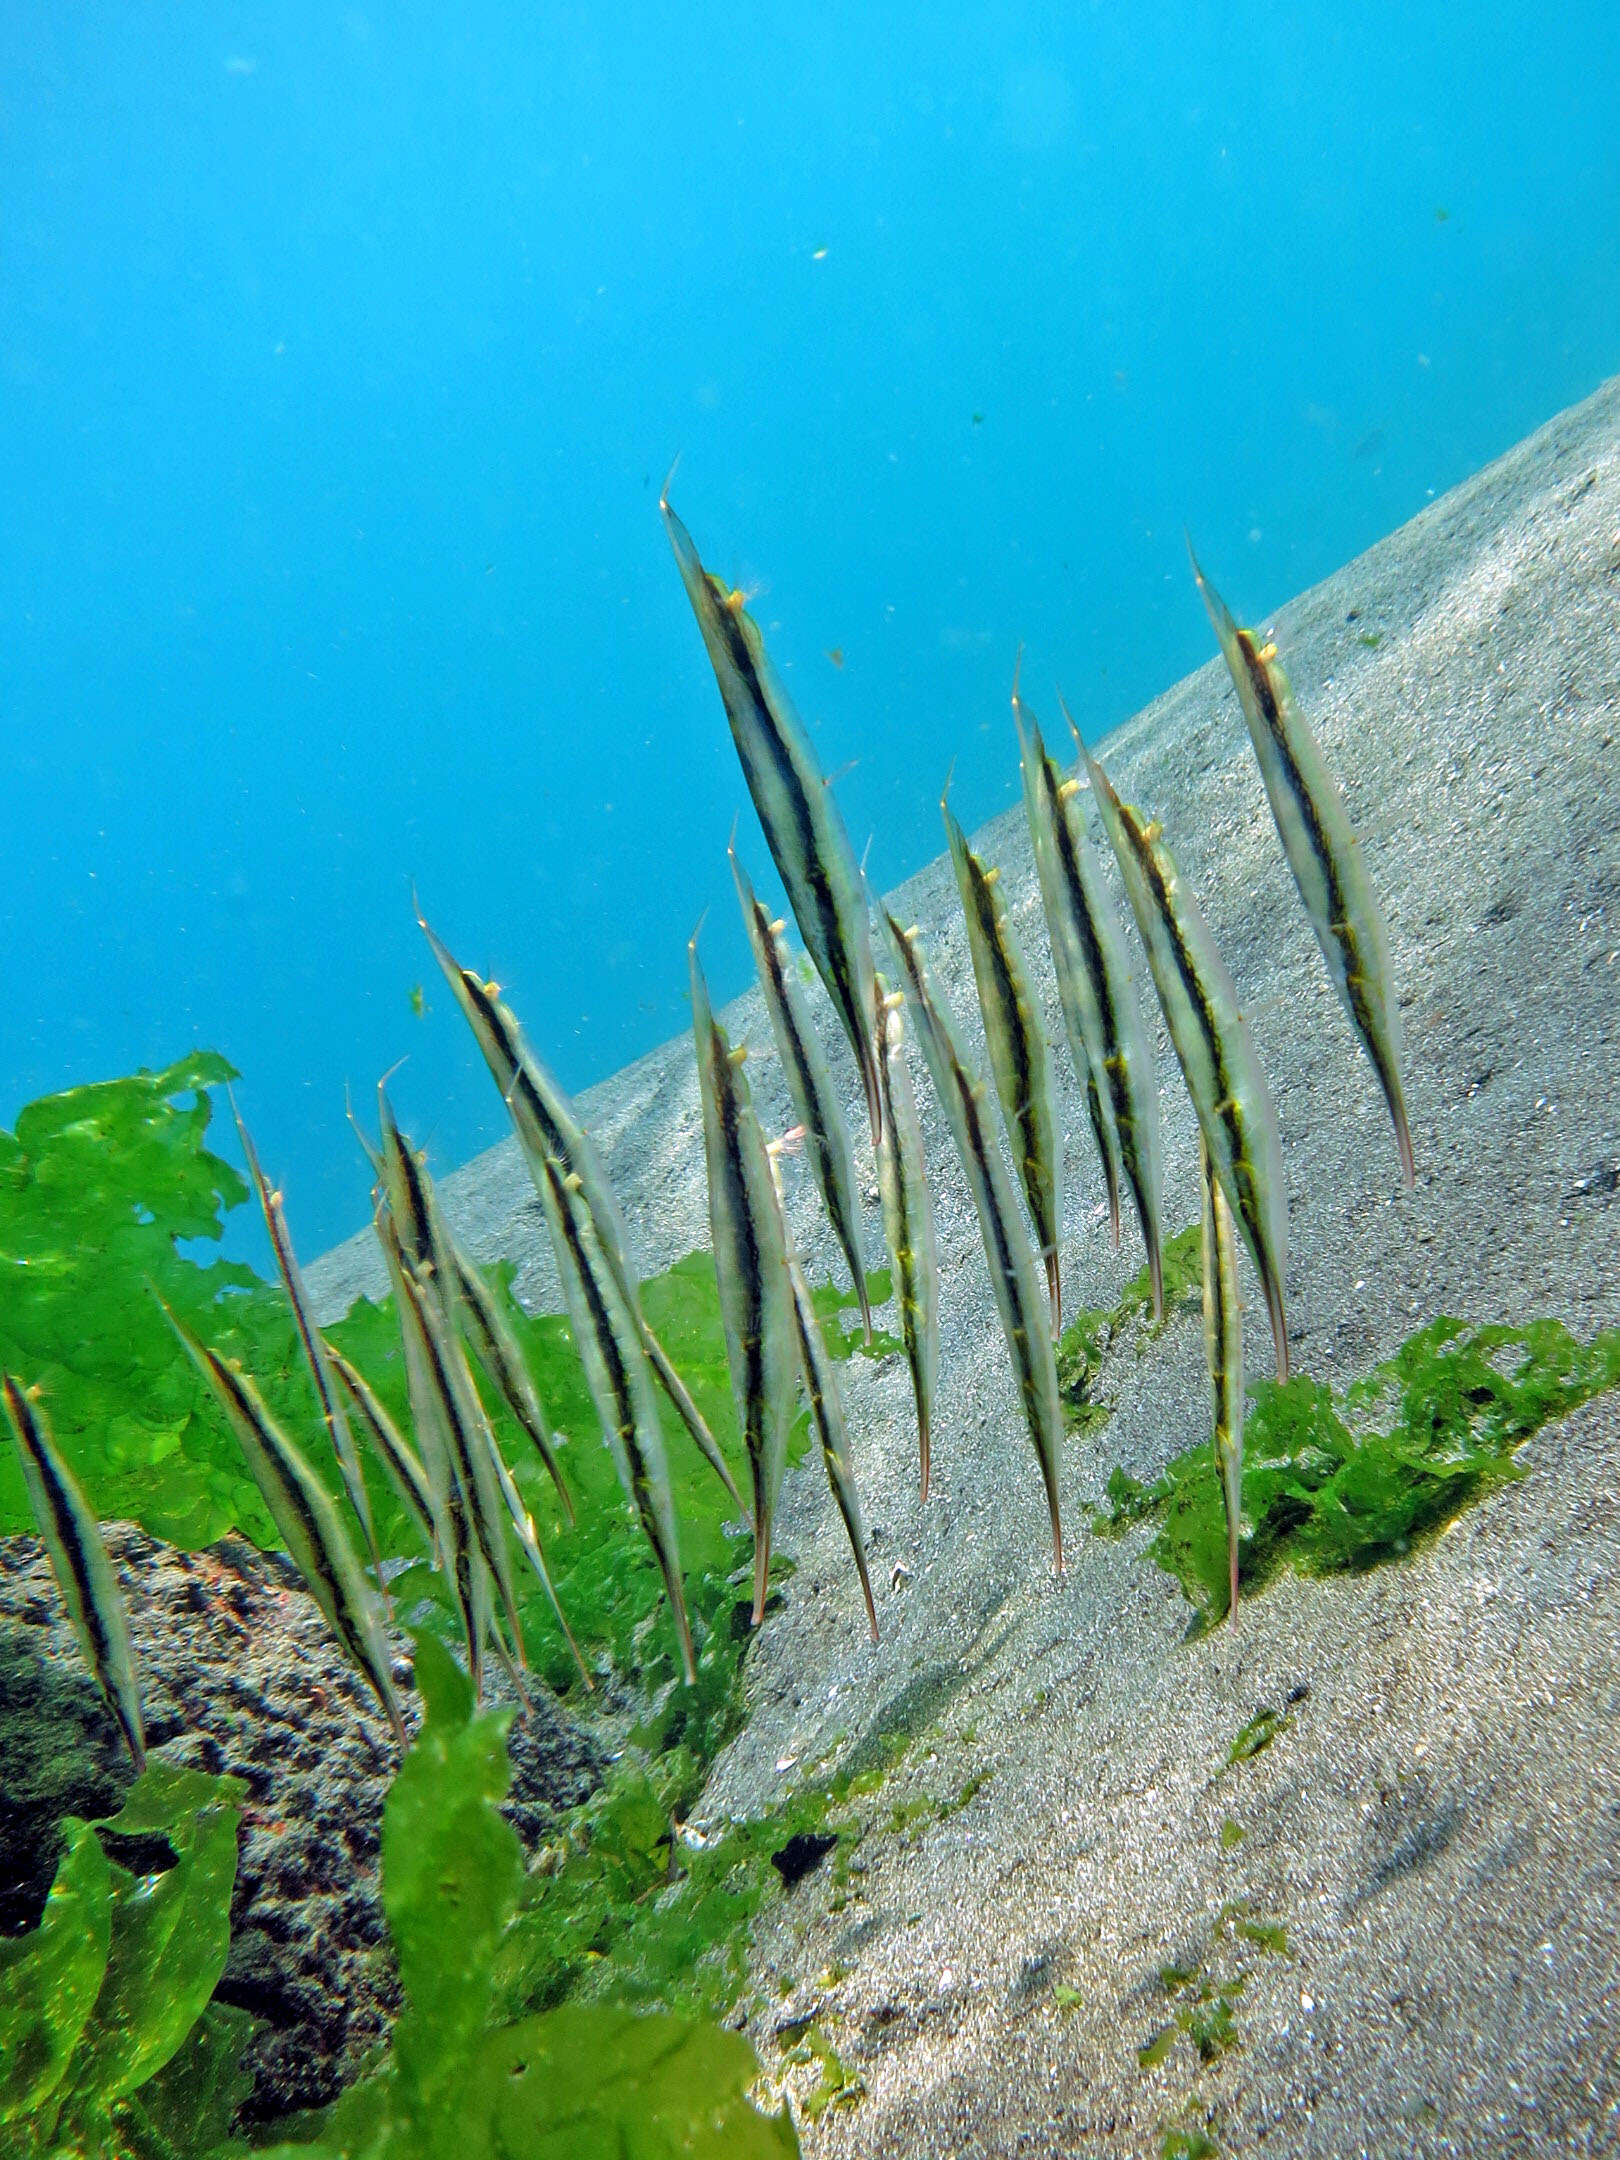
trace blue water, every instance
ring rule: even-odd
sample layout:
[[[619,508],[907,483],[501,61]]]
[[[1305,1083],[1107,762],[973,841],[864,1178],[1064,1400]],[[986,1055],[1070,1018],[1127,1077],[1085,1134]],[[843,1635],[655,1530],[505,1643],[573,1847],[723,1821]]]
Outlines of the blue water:
[[[409,881],[452,946],[498,978],[564,1081],[580,1087],[684,1026],[684,940],[702,909],[714,988],[740,989],[747,966],[723,855],[734,812],[757,879],[767,868],[708,669],[655,512],[663,469],[683,452],[676,501],[713,568],[747,586],[817,741],[877,881],[891,884],[939,850],[938,789],[954,757],[956,807],[971,825],[1014,799],[1008,680],[1022,639],[1027,693],[1049,719],[1056,680],[1095,737],[1212,651],[1181,553],[1184,521],[1232,603],[1252,618],[1341,563],[1620,365],[1620,10],[1598,5],[1028,7],[396,7],[367,14],[284,0],[276,6],[7,9],[0,24],[0,711],[6,796],[0,1121],[33,1095],[215,1045],[244,1071],[243,1102],[308,1253],[362,1221],[367,1188],[342,1101],[407,1052],[396,1095],[442,1167],[502,1135],[505,1115],[412,924]]]

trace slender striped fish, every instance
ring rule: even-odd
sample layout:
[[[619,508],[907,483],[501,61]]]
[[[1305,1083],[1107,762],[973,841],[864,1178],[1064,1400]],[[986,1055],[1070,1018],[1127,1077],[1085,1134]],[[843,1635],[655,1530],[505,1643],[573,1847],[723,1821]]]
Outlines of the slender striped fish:
[[[1239,1545],[1242,1521],[1242,1468],[1245,1407],[1242,1320],[1237,1268],[1237,1246],[1231,1211],[1208,1149],[1200,1133],[1200,1179],[1202,1196],[1203,1310],[1204,1338],[1214,1406],[1213,1443],[1226,1516],[1229,1572],[1229,1616],[1235,1624],[1238,1604]]]
[[[758,627],[746,611],[742,593],[729,590],[704,568],[688,531],[669,505],[666,481],[659,505],[685,588],[714,670],[744,775],[800,931],[848,1037],[863,1083],[874,1147],[881,1136],[881,1106],[871,1025],[873,963],[866,887],[833,794],[790,699],[771,666]]]
[[[543,1587],[587,1691],[594,1692],[594,1681],[586,1666],[561,1604],[547,1565],[532,1516],[526,1507],[493,1433],[486,1423],[492,1465],[518,1543]]]
[[[37,1399],[6,1372],[0,1379],[8,1414],[16,1437],[29,1500],[62,1598],[93,1679],[122,1732],[138,1773],[147,1767],[140,1689],[123,1600],[99,1528],[73,1475],[58,1452]]]
[[[875,978],[875,1013],[883,1102],[884,1137],[876,1157],[887,1241],[894,1270],[895,1294],[917,1411],[921,1497],[926,1502],[930,1484],[931,1422],[939,1359],[938,1275],[933,1214],[926,1178],[921,1129],[903,1041],[903,994],[890,993],[881,972]]]
[[[1183,882],[1157,822],[1144,823],[1136,809],[1122,802],[1095,757],[1083,752],[1102,823],[1113,847],[1149,961],[1170,1035],[1203,1135],[1261,1280],[1272,1330],[1278,1379],[1288,1378],[1288,1353],[1283,1294],[1286,1217],[1281,1155],[1274,1105],[1230,976],[1195,898]]]
[[[1000,868],[986,869],[948,807],[948,782],[941,809],[966,924],[975,982],[996,1091],[1047,1279],[1054,1337],[1061,1327],[1061,1295],[1058,1263],[1060,1146],[1052,1105],[1053,1091],[1050,1055],[1027,969],[998,890]]]
[[[799,1355],[784,1243],[767,1154],[741,1065],[744,1050],[734,1049],[711,1007],[694,937],[689,946],[692,1006],[704,1129],[711,1234],[733,1391],[752,1481],[755,1546],[754,1625],[760,1625],[766,1601],[772,1520],[785,1466],[788,1437],[794,1410]]]
[[[436,1405],[453,1485],[461,1497],[472,1542],[496,1588],[520,1665],[524,1662],[521,1625],[493,1458],[498,1449],[468,1366],[453,1307],[447,1309],[444,1280],[404,1255],[400,1275],[418,1342],[422,1363]]]
[[[1235,685],[1283,846],[1331,977],[1353,1027],[1371,1061],[1392,1120],[1405,1184],[1413,1187],[1415,1171],[1401,1075],[1402,1052],[1399,1010],[1393,987],[1386,927],[1341,793],[1270,644],[1261,647],[1251,632],[1240,627],[1202,572],[1188,542],[1193,573]]]
[[[536,1449],[558,1493],[568,1524],[576,1521],[575,1506],[564,1481],[556,1450],[556,1437],[507,1315],[481,1274],[447,1235],[461,1298],[461,1315],[483,1369]]]
[[[785,926],[760,903],[737,854],[734,837],[728,852],[747,934],[789,1094],[805,1134],[805,1145],[832,1227],[847,1262],[860,1307],[865,1341],[871,1345],[872,1324],[860,1232],[860,1207],[853,1154],[823,1048],[817,1036],[781,933]]]
[[[677,1526],[651,1372],[637,1321],[598,1237],[589,1209],[574,1204],[577,1197],[560,1162],[545,1158],[548,1213],[564,1259],[562,1281],[573,1333],[598,1417],[624,1489],[661,1570],[676,1621],[686,1682],[695,1682],[695,1658],[681,1575]]]
[[[992,1287],[1008,1346],[1029,1433],[1042,1475],[1051,1520],[1055,1571],[1062,1575],[1064,1564],[1057,1480],[1063,1428],[1052,1334],[1043,1304],[1034,1253],[1001,1158],[984,1088],[966,1066],[947,1001],[931,987],[915,929],[905,930],[887,911],[885,916],[904,975],[907,995],[917,1019],[919,1039],[937,1095],[948,1120],[977,1209]]]
[[[1080,782],[1064,777],[1047,750],[1037,719],[1021,699],[1015,682],[1011,703],[1020,745],[1023,792],[1068,1042],[1076,1073],[1085,1085],[1089,1115],[1105,1177],[1114,1247],[1119,1249],[1121,1183],[1128,1182],[1144,1238],[1157,1321],[1163,1314],[1161,1215],[1162,1164],[1156,1075],[1130,969],[1123,931],[1075,800]]]
[[[418,911],[417,919],[507,1104],[531,1177],[544,1204],[548,1190],[545,1161],[555,1158],[579,1184],[578,1198],[588,1210],[605,1258],[614,1269],[621,1292],[635,1312],[653,1370],[686,1429],[740,1511],[746,1511],[736,1481],[705,1419],[641,1312],[639,1286],[628,1258],[628,1241],[615,1193],[592,1140],[574,1114],[572,1104],[524,1039],[514,1015],[500,999],[498,986],[461,967]],[[560,1249],[556,1256],[560,1272],[566,1257]]]
[[[345,1653],[369,1683],[385,1711],[402,1750],[408,1743],[392,1678],[378,1600],[359,1565],[335,1503],[294,1442],[274,1420],[250,1376],[198,1340],[166,1305],[171,1326],[216,1398],[290,1554]]]
[[[484,1645],[490,1629],[491,1604],[488,1578],[473,1535],[467,1502],[452,1471],[450,1443],[443,1404],[434,1383],[432,1346],[426,1331],[420,1291],[401,1244],[398,1227],[390,1211],[379,1204],[373,1222],[390,1280],[401,1331],[412,1420],[434,1506],[435,1541],[452,1605],[462,1625],[475,1698],[481,1695]]]
[[[439,1538],[435,1520],[437,1504],[425,1469],[413,1446],[400,1432],[389,1413],[359,1369],[328,1341],[324,1346],[332,1369],[348,1396],[361,1430],[369,1439],[407,1513],[413,1518],[429,1546],[438,1554]]]
[[[332,1371],[325,1343],[313,1319],[287,1225],[282,1193],[270,1187],[232,1093],[227,1089],[237,1133],[266,1225],[277,1266],[292,1311],[324,1425],[338,1463],[344,1487],[359,1523],[377,1582],[383,1584],[381,1557],[360,1460]]]
[[[829,1485],[846,1529],[861,1584],[872,1642],[878,1642],[879,1632],[865,1549],[865,1534],[842,1396],[788,1224],[780,1174],[780,1159],[789,1144],[785,1141],[772,1145],[768,1150],[791,1290],[802,1378],[811,1426],[820,1445]]]

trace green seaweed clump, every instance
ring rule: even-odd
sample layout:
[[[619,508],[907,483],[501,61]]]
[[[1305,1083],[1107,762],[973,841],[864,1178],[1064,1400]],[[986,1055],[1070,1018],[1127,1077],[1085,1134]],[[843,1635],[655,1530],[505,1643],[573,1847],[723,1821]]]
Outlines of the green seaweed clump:
[[[1202,1227],[1195,1223],[1168,1241],[1163,1250],[1163,1319],[1153,1321],[1151,1278],[1146,1264],[1131,1280],[1117,1305],[1110,1310],[1083,1309],[1073,1316],[1056,1345],[1059,1388],[1067,1429],[1082,1434],[1100,1429],[1111,1418],[1113,1405],[1095,1394],[1095,1385],[1105,1358],[1117,1346],[1127,1328],[1136,1327],[1138,1352],[1159,1337],[1188,1297],[1202,1297]]]
[[[74,2152],[109,2156],[204,2151],[222,2141],[249,2081],[236,2067],[252,2021],[245,2011],[209,2002],[226,1962],[242,1783],[154,1761],[130,1788],[120,1812],[97,1824],[68,1819],[64,1851],[39,1925],[20,1937],[0,1941],[0,2150],[21,2160]],[[139,1878],[112,1856],[120,1838],[166,1840],[173,1864]]]
[[[1605,1331],[1583,1346],[1555,1319],[1474,1327],[1444,1315],[1422,1328],[1337,1403],[1329,1388],[1305,1374],[1255,1387],[1245,1429],[1240,1584],[1256,1590],[1285,1565],[1313,1575],[1364,1570],[1403,1556],[1496,1484],[1521,1476],[1515,1452],[1539,1427],[1620,1382],[1620,1330]],[[1228,1600],[1225,1515],[1213,1453],[1207,1442],[1178,1457],[1147,1487],[1115,1469],[1098,1527],[1107,1534],[1149,1519],[1159,1524],[1149,1555],[1178,1580],[1205,1628],[1225,1618]]]
[[[524,1871],[521,1843],[497,1810],[510,1778],[503,1713],[477,1714],[468,1682],[447,1650],[426,1634],[417,1636],[417,1668],[427,1719],[390,1792],[384,1818],[382,1894],[406,2000],[389,2053],[373,2072],[348,2089],[314,2125],[314,2142],[276,2148],[283,2160],[327,2160],[362,2151],[378,2160],[421,2160],[452,2153],[465,2160],[521,2153],[525,2160],[563,2160],[594,2152],[632,2154],[643,2160],[768,2160],[800,2150],[788,2112],[764,2116],[747,2097],[760,2069],[749,2042],[706,2021],[619,2006],[573,2003],[514,2019],[507,2010],[525,1909],[543,1887]]]

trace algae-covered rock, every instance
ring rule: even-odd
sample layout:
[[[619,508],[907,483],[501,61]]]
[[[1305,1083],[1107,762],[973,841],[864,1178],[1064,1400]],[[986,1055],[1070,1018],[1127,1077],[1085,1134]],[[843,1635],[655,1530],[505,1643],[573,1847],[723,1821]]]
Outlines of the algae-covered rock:
[[[243,2115],[257,2121],[328,2101],[386,2035],[398,2005],[398,1983],[378,1893],[382,1807],[398,1761],[384,1718],[335,1645],[288,1563],[232,1537],[205,1551],[183,1553],[127,1525],[107,1525],[104,1533],[126,1601],[144,1696],[148,1745],[166,1760],[242,1777],[247,1784],[228,1964],[217,1995],[261,2019],[245,2059],[254,2084]],[[15,1933],[36,1924],[60,1853],[62,1816],[99,1817],[114,1812],[133,1773],[117,1729],[90,1680],[36,1539],[0,1539],[0,1931]],[[541,1695],[515,1722],[513,1788],[505,1809],[527,1844],[539,1843],[561,1809],[587,1797],[601,1779],[595,1745]],[[137,1852],[124,1840],[118,1857],[138,1869],[164,1864],[162,1844]],[[408,1643],[399,1638],[396,1670],[415,1726]]]

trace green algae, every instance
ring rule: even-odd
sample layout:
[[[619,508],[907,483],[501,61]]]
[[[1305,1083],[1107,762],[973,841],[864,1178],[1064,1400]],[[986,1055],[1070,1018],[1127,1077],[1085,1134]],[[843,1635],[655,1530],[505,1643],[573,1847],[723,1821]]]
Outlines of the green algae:
[[[1255,1916],[1244,1899],[1225,1902],[1214,1915],[1203,1950],[1188,1960],[1159,1967],[1156,1981],[1167,2001],[1169,2015],[1136,2051],[1142,2069],[1155,2069],[1169,2060],[1181,2040],[1188,2041],[1201,2064],[1208,2065],[1243,2044],[1237,2011],[1253,1969],[1232,1955],[1241,1945],[1267,1956],[1287,1956],[1287,1929],[1280,1923]]]
[[[1228,1767],[1235,1766],[1254,1757],[1268,1748],[1279,1734],[1291,1725],[1292,1719],[1288,1713],[1269,1706],[1262,1706],[1255,1716],[1244,1725],[1233,1740],[1226,1759]]]
[[[1083,1309],[1072,1317],[1056,1345],[1060,1397],[1068,1430],[1083,1435],[1100,1429],[1111,1417],[1114,1405],[1094,1392],[1104,1363],[1129,1332],[1134,1334],[1138,1356],[1162,1335],[1190,1297],[1202,1297],[1202,1242],[1200,1225],[1193,1224],[1168,1241],[1163,1250],[1163,1318],[1154,1322],[1150,1271],[1145,1265],[1128,1284],[1119,1302],[1111,1310]]]
[[[313,2122],[314,2141],[276,2148],[288,2160],[365,2151],[376,2160],[418,2160],[453,2151],[467,2160],[488,2160],[517,2151],[550,2160],[585,2152],[634,2152],[653,2160],[764,2160],[800,2150],[788,2113],[765,2116],[748,2099],[760,2067],[750,2044],[706,2019],[578,2000],[539,2010],[513,2004],[513,1947],[537,1892],[516,1834],[497,1811],[510,1779],[503,1713],[477,1714],[468,1680],[434,1637],[417,1636],[417,1668],[426,1707],[424,1727],[391,1788],[383,1822],[383,1899],[406,2001],[386,2057]],[[644,1839],[659,1810],[651,1806],[634,1835]]]
[[[1521,1476],[1516,1451],[1541,1426],[1620,1382],[1620,1330],[1608,1330],[1583,1346],[1557,1319],[1475,1326],[1445,1315],[1427,1324],[1340,1399],[1307,1374],[1254,1387],[1245,1432],[1240,1585],[1252,1593],[1286,1566],[1311,1575],[1361,1571],[1403,1557],[1497,1485]],[[1228,1602],[1225,1513],[1213,1452],[1207,1442],[1177,1457],[1153,1483],[1144,1486],[1116,1466],[1095,1526],[1114,1535],[1147,1520],[1158,1525],[1149,1556],[1177,1579],[1195,1610],[1195,1630],[1224,1619]]]
[[[864,2080],[842,2059],[817,2020],[809,2019],[792,2021],[780,2035],[786,2044],[783,2061],[795,2067],[815,2063],[820,2071],[816,2082],[800,2101],[801,2108],[808,2120],[815,2121],[832,2106],[849,2106],[865,2094]]]
[[[209,2003],[226,1961],[243,1783],[154,1760],[129,1788],[120,1811],[100,1822],[67,1821],[65,1849],[40,1923],[25,1935],[0,1942],[0,2146],[23,2160],[70,2151],[117,2155],[162,2149],[164,2122],[188,2123],[187,2151],[206,2150],[189,2139],[201,2127],[222,2136],[242,2090],[234,2068],[251,2021],[244,2013]],[[140,1878],[121,1865],[103,1840],[159,1837],[172,1855],[169,1866]]]

